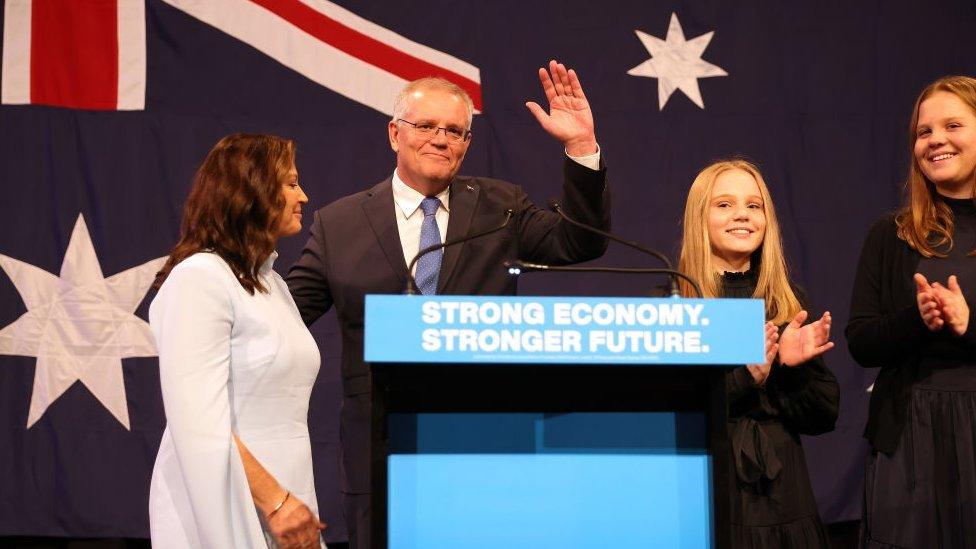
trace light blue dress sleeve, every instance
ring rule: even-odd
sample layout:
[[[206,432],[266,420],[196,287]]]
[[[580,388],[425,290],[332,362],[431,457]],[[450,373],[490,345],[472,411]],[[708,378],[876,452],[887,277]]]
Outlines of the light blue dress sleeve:
[[[150,325],[158,346],[161,386],[167,424],[154,470],[150,498],[151,537],[154,547],[224,547],[244,548],[268,546],[248,485],[241,458],[233,439],[233,416],[229,383],[231,364],[231,340],[234,324],[234,277],[224,262],[212,254],[197,254],[180,263],[170,274],[150,308]]]

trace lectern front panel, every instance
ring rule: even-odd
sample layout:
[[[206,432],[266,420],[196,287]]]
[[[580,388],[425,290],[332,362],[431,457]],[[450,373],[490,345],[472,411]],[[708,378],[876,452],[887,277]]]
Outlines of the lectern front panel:
[[[711,535],[711,461],[707,449],[706,418],[702,412],[588,412],[576,413],[394,413],[389,416],[391,434],[388,465],[388,539],[390,548],[487,547],[709,547]]]

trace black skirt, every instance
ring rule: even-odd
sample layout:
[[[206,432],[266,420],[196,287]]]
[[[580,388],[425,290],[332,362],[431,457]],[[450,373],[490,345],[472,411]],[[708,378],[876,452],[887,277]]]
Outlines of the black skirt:
[[[803,449],[799,437],[792,433],[778,420],[755,421],[748,418],[739,418],[730,422],[735,486],[732,496],[732,546],[736,548],[783,548],[820,549],[830,546],[818,514],[808,475]]]
[[[895,452],[890,457],[876,450],[868,457],[865,479],[865,506],[862,527],[862,546],[871,549],[889,548],[976,548],[976,399],[976,367],[966,366],[934,371],[912,389],[907,423]]]

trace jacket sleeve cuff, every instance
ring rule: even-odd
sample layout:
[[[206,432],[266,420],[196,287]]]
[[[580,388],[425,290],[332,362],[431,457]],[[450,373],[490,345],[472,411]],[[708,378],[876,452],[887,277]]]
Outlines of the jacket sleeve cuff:
[[[567,150],[566,156],[570,159],[583,166],[595,171],[600,170],[601,162],[601,153],[599,145],[597,145],[597,152],[588,155],[578,156],[570,155]]]

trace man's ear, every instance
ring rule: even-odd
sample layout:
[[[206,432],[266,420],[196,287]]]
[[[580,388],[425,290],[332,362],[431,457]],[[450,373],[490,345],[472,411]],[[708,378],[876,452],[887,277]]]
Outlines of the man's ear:
[[[398,142],[399,128],[396,122],[391,120],[388,124],[388,132],[390,144],[391,148],[395,153],[398,152]]]

